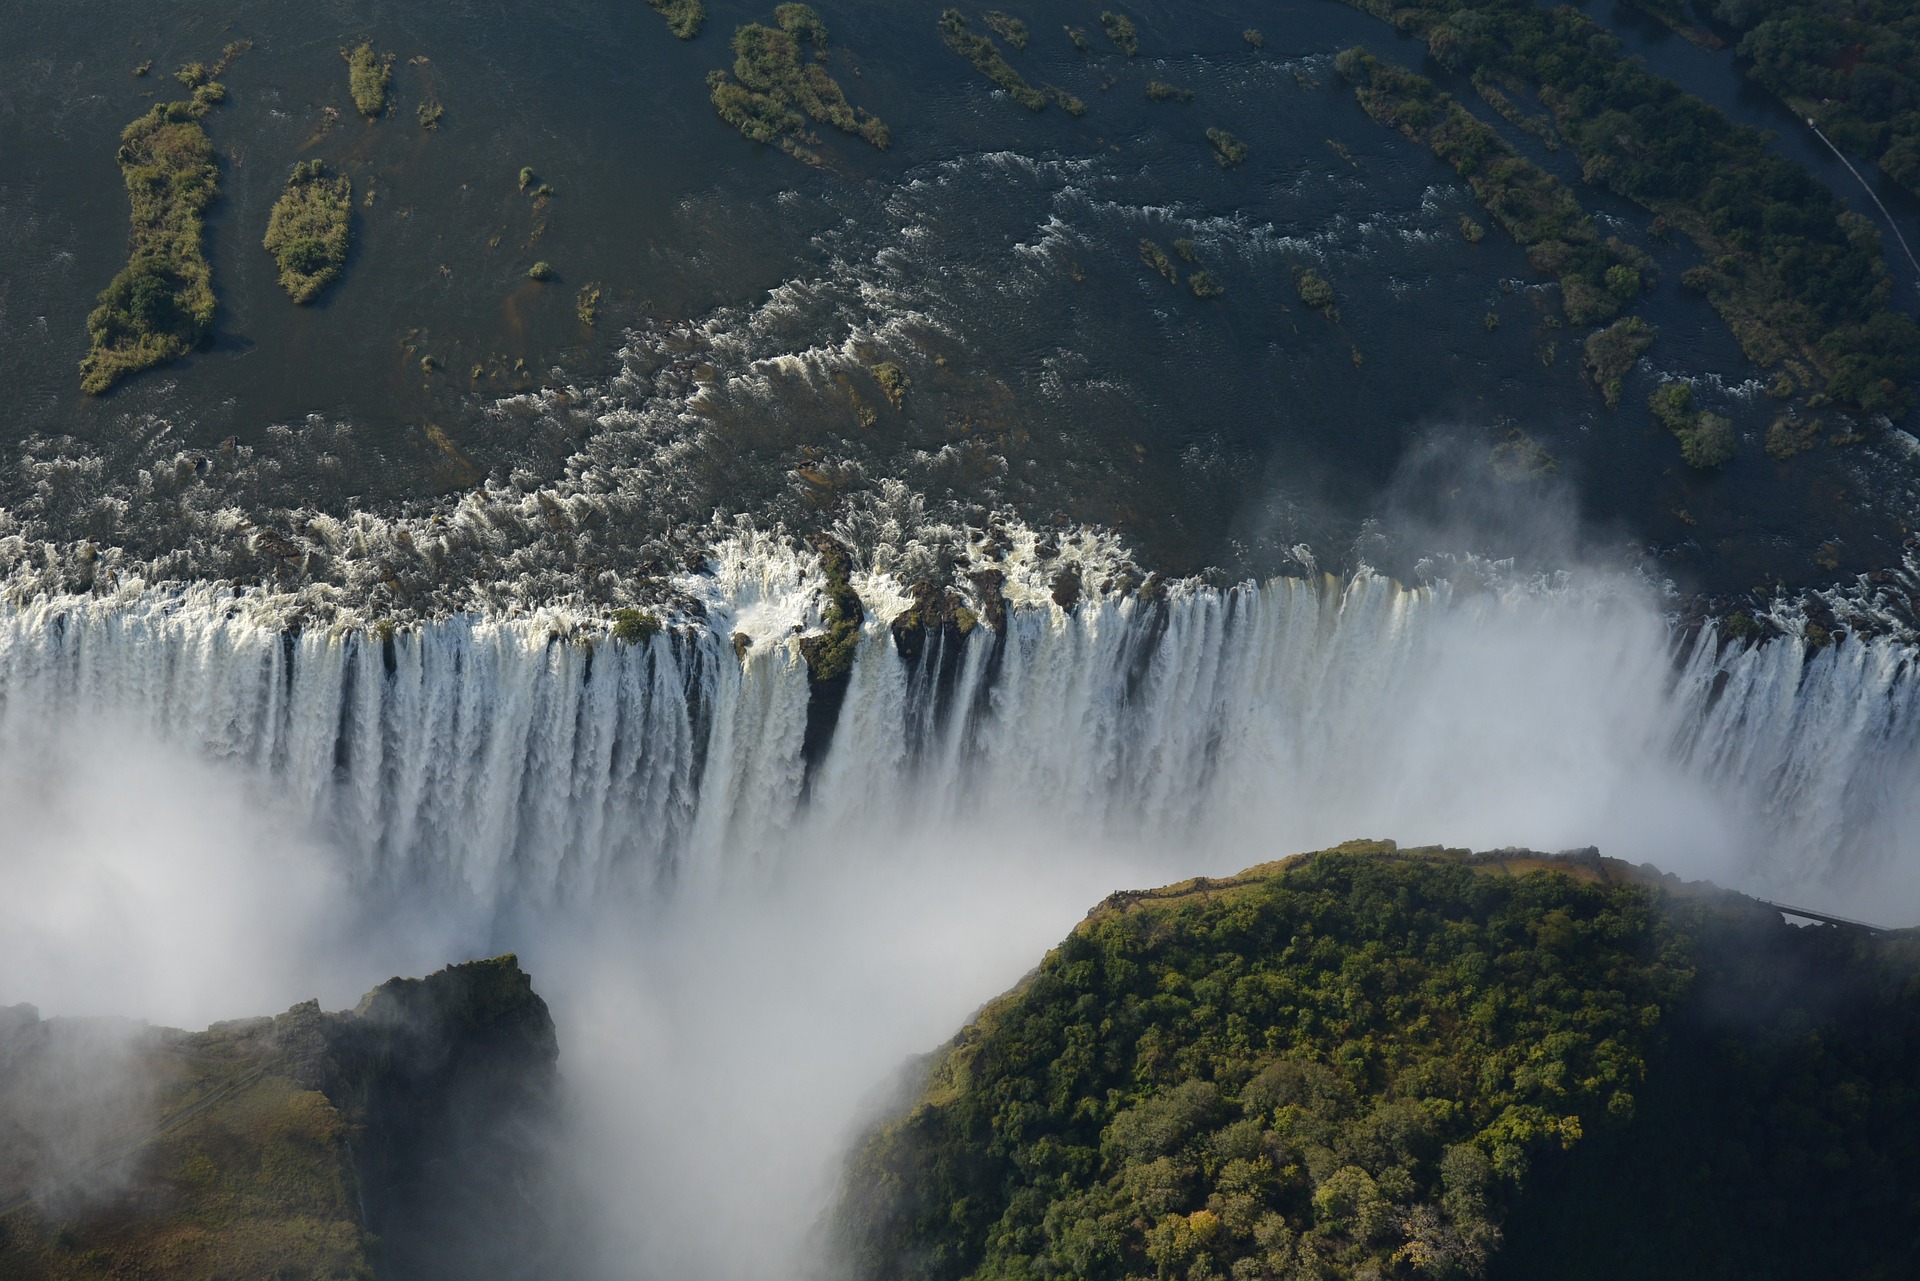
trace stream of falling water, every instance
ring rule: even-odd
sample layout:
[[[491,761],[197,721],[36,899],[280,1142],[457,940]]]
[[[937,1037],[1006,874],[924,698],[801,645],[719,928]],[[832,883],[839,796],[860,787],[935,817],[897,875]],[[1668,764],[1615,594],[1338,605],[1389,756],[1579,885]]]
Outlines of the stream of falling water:
[[[1410,589],[1365,572],[1343,583],[1284,578],[1228,590],[1181,589],[1160,605],[1126,597],[1012,608],[1002,635],[977,627],[934,689],[935,662],[905,663],[889,633],[885,593],[866,626],[830,748],[809,773],[802,749],[810,690],[794,633],[812,589],[797,581],[735,596],[730,623],[662,632],[639,644],[590,639],[543,615],[501,622],[466,615],[381,637],[356,629],[285,631],[252,619],[240,598],[210,586],[117,599],[55,598],[0,613],[0,742],[20,743],[77,716],[107,716],[259,778],[342,854],[357,885],[425,887],[488,905],[565,904],[618,888],[653,894],[717,889],[767,874],[800,828],[829,833],[876,818],[949,829],[982,812],[1026,812],[1081,829],[1259,859],[1363,833],[1456,844],[1587,845],[1764,890],[1857,907],[1910,880],[1920,698],[1911,645],[1853,640],[1809,654],[1793,636],[1753,648],[1702,641],[1678,653],[1662,619],[1631,591]]]

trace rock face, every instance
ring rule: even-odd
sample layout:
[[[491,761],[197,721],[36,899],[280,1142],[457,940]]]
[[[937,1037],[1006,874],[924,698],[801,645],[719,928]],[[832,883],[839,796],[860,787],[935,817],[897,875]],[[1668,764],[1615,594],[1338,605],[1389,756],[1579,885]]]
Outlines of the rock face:
[[[833,1226],[845,1272],[861,1281],[978,1278],[1171,1279],[1625,1276],[1920,1275],[1920,1095],[1909,1082],[1920,1046],[1920,935],[1832,926],[1798,929],[1761,902],[1597,856],[1397,848],[1360,842],[1241,873],[1109,898],[1026,978],[919,1068],[908,1107],[875,1128],[851,1158]]]
[[[311,1001],[280,1016],[218,1024],[199,1034],[93,1020],[41,1020],[31,1006],[0,1010],[0,1274],[24,1280],[119,1276],[184,1281],[270,1277],[283,1281],[534,1276],[548,1244],[551,1205],[543,1201],[544,1144],[554,1105],[557,1045],[547,1008],[511,955],[451,967],[422,980],[395,979],[374,990],[350,1013],[324,1013]]]

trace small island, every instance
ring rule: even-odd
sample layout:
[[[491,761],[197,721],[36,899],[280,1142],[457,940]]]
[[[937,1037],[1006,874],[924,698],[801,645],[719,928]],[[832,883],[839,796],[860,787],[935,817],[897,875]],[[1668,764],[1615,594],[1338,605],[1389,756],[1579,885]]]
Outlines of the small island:
[[[279,283],[297,305],[311,302],[342,274],[349,250],[353,184],[346,176],[328,177],[323,161],[316,160],[294,165],[285,190],[272,209],[263,245],[280,266]]]
[[[123,131],[117,156],[131,203],[131,259],[104,290],[88,320],[89,350],[81,363],[81,387],[90,394],[102,394],[123,377],[183,356],[211,336],[216,308],[210,266],[203,252],[204,214],[217,195],[218,171],[211,142],[199,121],[224,98],[224,88],[199,64],[190,64],[177,77],[193,91],[190,101],[157,104]]]
[[[721,118],[751,140],[778,146],[798,158],[817,164],[819,157],[802,142],[817,142],[805,133],[808,117],[858,137],[881,151],[891,146],[891,133],[883,120],[849,103],[840,85],[818,61],[805,61],[802,45],[811,45],[817,56],[827,51],[827,26],[811,5],[785,2],[774,9],[775,27],[751,23],[737,29],[732,44],[735,59],[730,80],[725,71],[713,71],[708,78],[710,97]]]

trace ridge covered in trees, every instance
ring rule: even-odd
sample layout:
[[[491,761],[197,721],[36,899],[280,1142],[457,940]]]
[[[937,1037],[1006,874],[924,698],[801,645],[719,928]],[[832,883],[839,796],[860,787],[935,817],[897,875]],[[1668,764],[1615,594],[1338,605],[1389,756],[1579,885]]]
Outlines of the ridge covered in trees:
[[[1555,1275],[1569,1249],[1594,1261],[1583,1275],[1735,1276],[1687,1245],[1686,1177],[1665,1178],[1666,1263],[1630,1250],[1638,1269],[1608,1271],[1607,1188],[1579,1172],[1590,1145],[1614,1168],[1633,1167],[1638,1143],[1675,1129],[1673,1073],[1703,1055],[1737,1065],[1739,1106],[1783,1109],[1782,1131],[1803,1148],[1767,1166],[1768,1193],[1751,1213],[1703,1189],[1703,1203],[1736,1216],[1698,1234],[1749,1265],[1756,1251],[1818,1252],[1847,1276],[1909,1275],[1920,1254],[1913,1195],[1890,1176],[1920,1155],[1920,1097],[1906,1082],[1920,1035],[1920,951],[1911,937],[1874,938],[1833,926],[1799,931],[1753,901],[1602,859],[1395,849],[1391,843],[1358,842],[1240,874],[1108,899],[1028,976],[923,1066],[912,1106],[877,1127],[851,1157],[834,1225],[850,1276],[864,1278],[1286,1279]],[[1797,974],[1801,992],[1854,990],[1882,1022],[1862,1027],[1849,1007],[1828,1027],[1818,1005],[1751,1028],[1725,1006],[1730,993],[1786,993]],[[1856,1233],[1795,1246],[1790,1221],[1767,1223],[1758,1211],[1809,1196],[1845,1206],[1820,1219]],[[1578,1245],[1527,1201],[1535,1185],[1593,1198]],[[1732,1164],[1766,1126],[1750,1114],[1736,1133],[1691,1136],[1695,1162]]]

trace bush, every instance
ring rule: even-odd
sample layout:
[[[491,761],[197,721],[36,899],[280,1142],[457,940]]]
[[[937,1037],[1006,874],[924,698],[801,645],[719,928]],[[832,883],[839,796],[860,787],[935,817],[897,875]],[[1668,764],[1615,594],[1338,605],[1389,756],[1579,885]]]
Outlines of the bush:
[[[1137,33],[1133,23],[1124,15],[1108,11],[1102,11],[1099,21],[1103,29],[1110,39],[1130,58],[1136,55],[1139,47]]]
[[[536,261],[527,271],[528,278],[537,282],[544,282],[552,280],[556,274],[553,268],[547,261]]]
[[[1248,155],[1248,148],[1232,134],[1219,128],[1209,127],[1204,133],[1211,146],[1217,161],[1224,169],[1237,166],[1244,162]]]
[[[665,18],[670,32],[680,40],[691,40],[697,35],[705,17],[705,12],[702,0],[647,0],[649,6]]]

